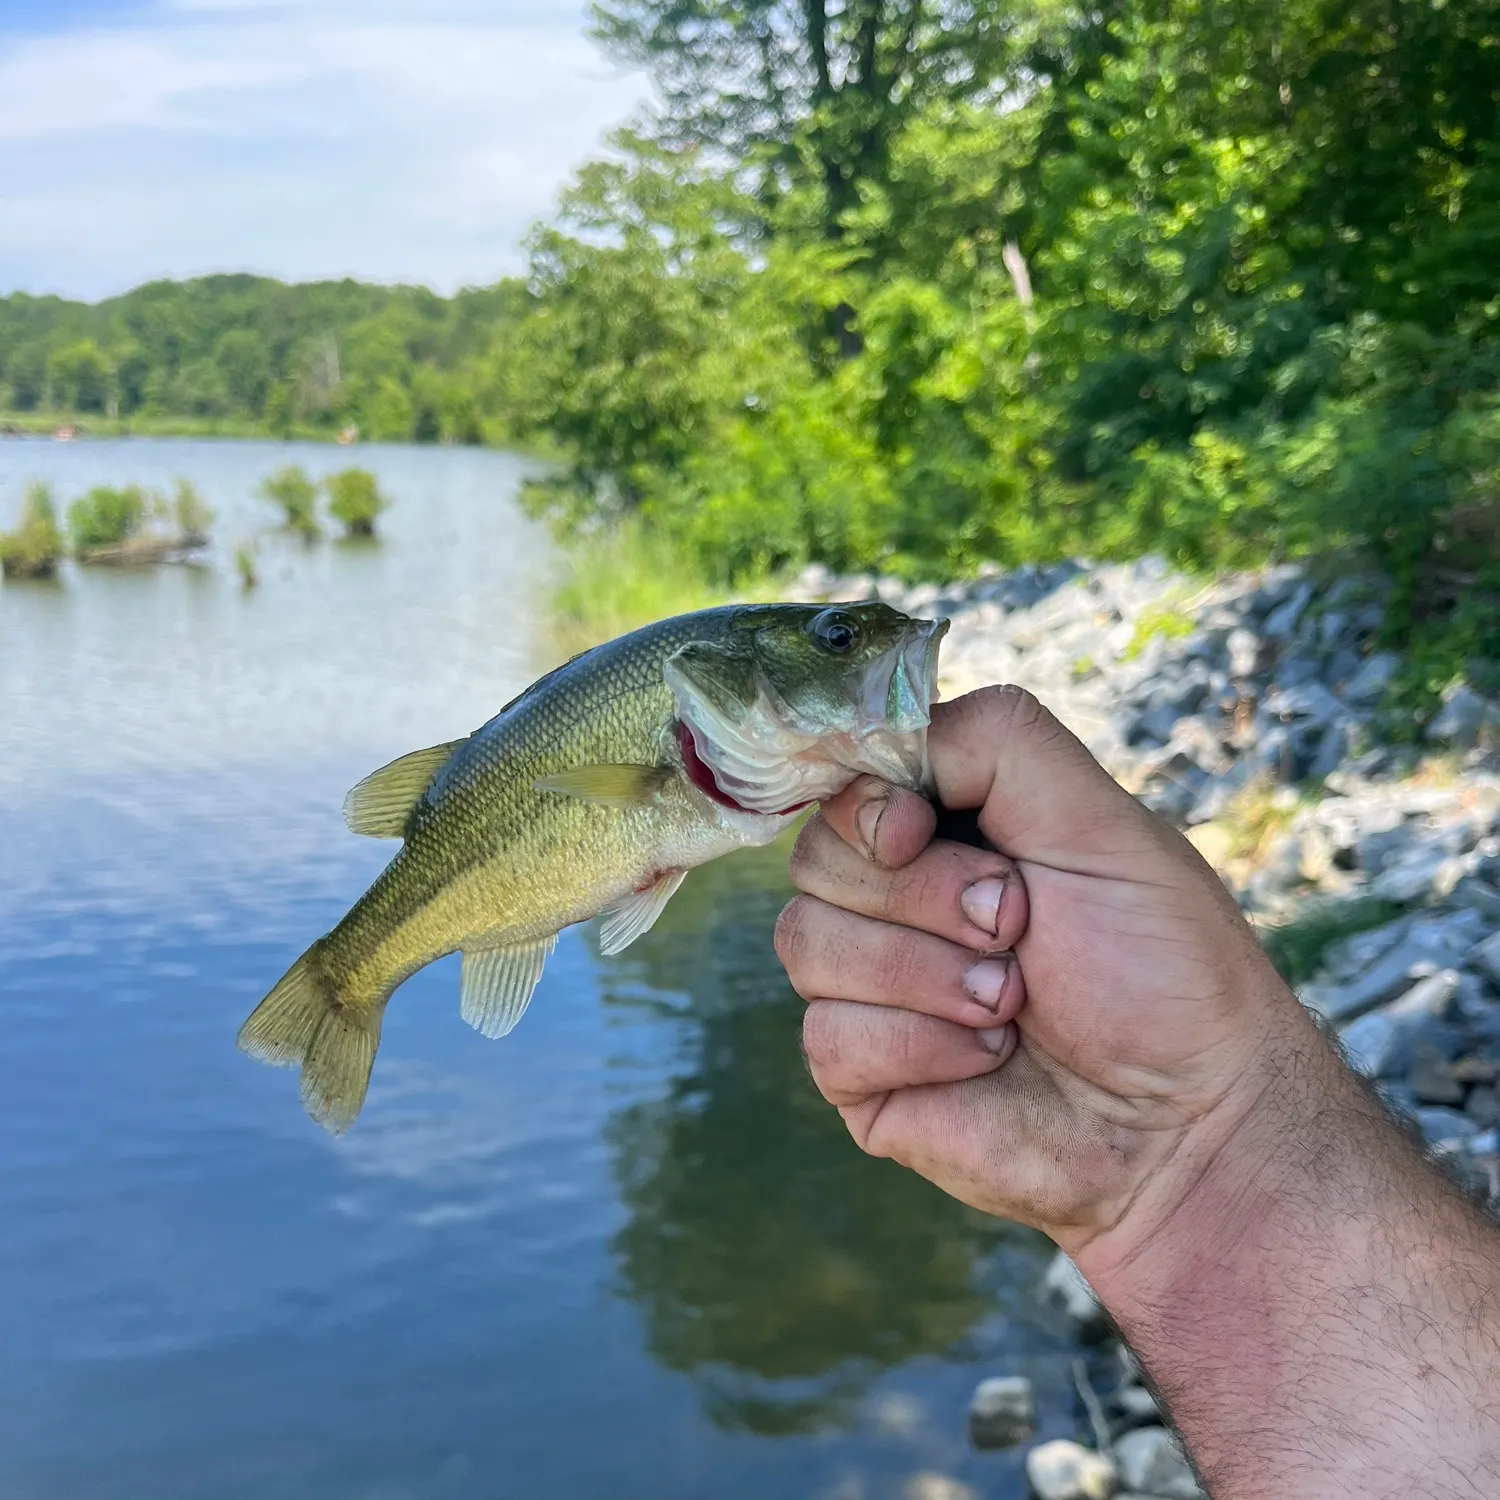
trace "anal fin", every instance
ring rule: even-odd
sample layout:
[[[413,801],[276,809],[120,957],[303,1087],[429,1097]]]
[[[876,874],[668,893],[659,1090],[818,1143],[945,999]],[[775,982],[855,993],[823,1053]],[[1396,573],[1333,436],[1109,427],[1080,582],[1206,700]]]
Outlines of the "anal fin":
[[[516,1026],[527,1008],[547,960],[557,944],[556,933],[527,943],[490,946],[469,946],[463,950],[461,978],[461,1016],[486,1038],[504,1037]]]
[[[454,741],[411,752],[371,773],[349,791],[343,805],[343,815],[350,832],[373,837],[403,837],[407,823],[416,804],[439,770],[463,741]]]
[[[652,927],[686,875],[686,870],[669,870],[662,873],[649,885],[627,897],[606,912],[600,930],[600,952],[609,957],[623,950]]]

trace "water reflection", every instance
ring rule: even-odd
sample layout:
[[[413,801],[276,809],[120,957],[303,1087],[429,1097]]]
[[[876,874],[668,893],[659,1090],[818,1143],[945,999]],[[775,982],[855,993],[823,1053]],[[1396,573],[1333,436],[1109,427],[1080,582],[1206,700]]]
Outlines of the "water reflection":
[[[651,1352],[664,1364],[694,1374],[713,1420],[763,1433],[805,1431],[848,1419],[876,1372],[921,1356],[953,1351],[995,1304],[980,1281],[980,1266],[1007,1234],[1005,1227],[966,1209],[892,1163],[864,1158],[807,1077],[798,1042],[802,1003],[786,983],[769,941],[776,914],[789,894],[783,848],[745,853],[693,874],[657,928],[608,971],[603,992],[611,1004],[641,1008],[677,1022],[678,1063],[661,1095],[619,1110],[608,1128],[621,1195],[631,1219],[613,1240],[622,1289],[645,1315]]]

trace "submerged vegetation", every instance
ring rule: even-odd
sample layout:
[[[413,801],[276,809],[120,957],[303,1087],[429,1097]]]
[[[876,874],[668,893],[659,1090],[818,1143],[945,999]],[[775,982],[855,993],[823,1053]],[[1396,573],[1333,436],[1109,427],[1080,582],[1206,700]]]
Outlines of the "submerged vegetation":
[[[119,487],[96,486],[71,503],[68,510],[68,528],[74,549],[82,557],[97,549],[115,547],[137,536],[146,517],[146,494],[137,486]]]
[[[40,481],[34,481],[26,487],[20,521],[15,530],[0,536],[0,569],[8,578],[48,578],[54,576],[65,551],[65,542],[57,520],[55,504],[50,488]]]
[[[326,477],[324,485],[329,497],[329,514],[343,526],[347,537],[374,537],[376,519],[389,505],[389,500],[381,493],[374,475],[367,470],[352,468]]]
[[[316,539],[321,530],[316,514],[318,487],[302,467],[295,465],[287,465],[275,471],[262,482],[259,491],[260,496],[280,508],[285,528],[307,540]]]

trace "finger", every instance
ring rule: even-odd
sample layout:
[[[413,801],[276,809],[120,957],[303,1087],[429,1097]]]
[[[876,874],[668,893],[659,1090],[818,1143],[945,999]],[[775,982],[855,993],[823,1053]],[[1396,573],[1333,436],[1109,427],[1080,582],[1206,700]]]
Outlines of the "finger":
[[[909,863],[931,839],[936,819],[935,810],[925,798],[912,791],[898,788],[867,774],[856,779],[843,793],[820,804],[820,815],[849,846],[859,850],[869,859],[890,869]]]
[[[931,934],[852,913],[809,896],[799,896],[784,909],[776,925],[775,948],[796,991],[807,1000],[844,999],[880,1006],[899,1007],[981,1030],[1012,1020],[1024,1001],[1024,982],[1013,954],[979,954]]]
[[[1009,949],[1019,940],[1027,921],[1027,897],[1023,879],[1013,863],[1003,855],[941,840],[929,844],[910,863],[893,870],[872,863],[844,841],[820,815],[805,824],[790,860],[791,879],[801,891],[844,909],[935,934],[971,948]]]
[[[1017,1032],[1013,1023],[978,1031],[926,1016],[847,1001],[821,1000],[810,1005],[804,1017],[803,1047],[814,1082],[828,1102],[841,1106],[854,1105],[888,1091],[922,1084],[958,1082],[990,1072],[1001,1066],[1016,1048]]]
[[[1159,852],[1154,820],[1103,768],[1082,743],[1032,695],[1016,687],[992,687],[934,706],[929,736],[929,756],[941,803],[948,808],[980,808],[980,827],[988,840],[1019,860],[1040,862],[1085,873],[1106,875],[1139,874],[1139,860]]]

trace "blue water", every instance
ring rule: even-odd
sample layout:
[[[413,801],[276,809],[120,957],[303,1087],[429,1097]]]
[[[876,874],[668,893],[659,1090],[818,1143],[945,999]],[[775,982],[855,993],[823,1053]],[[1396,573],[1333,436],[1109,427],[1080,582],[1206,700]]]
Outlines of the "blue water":
[[[342,914],[389,852],[344,832],[338,810],[346,786],[393,754],[468,731],[551,661],[538,606],[558,561],[513,501],[527,465],[506,455],[458,450],[357,449],[396,499],[378,546],[297,545],[275,535],[252,489],[268,469],[294,458],[318,472],[355,460],[335,450],[266,444],[0,442],[0,524],[9,524],[25,477],[50,477],[63,500],[94,482],[194,480],[217,511],[220,546],[204,569],[70,570],[59,583],[0,590],[0,1498],[324,1500],[520,1496],[894,1500],[918,1472],[946,1473],[988,1498],[1023,1494],[1018,1455],[968,1451],[962,1409],[978,1375],[1019,1370],[1037,1379],[1049,1434],[1073,1431],[1066,1338],[1033,1297],[1047,1249],[1031,1235],[964,1210],[891,1164],[863,1159],[810,1086],[797,1049],[799,1006],[770,955],[769,930],[786,892],[783,849],[740,855],[692,876],[656,930],[618,959],[600,960],[588,930],[565,934],[524,1023],[506,1042],[486,1043],[458,1019],[454,960],[414,977],[391,1005],[367,1110],[347,1137],[330,1139],[302,1116],[292,1075],[252,1064],[232,1046],[238,1023],[292,958]],[[228,557],[242,539],[257,543],[262,584],[241,591]]]

